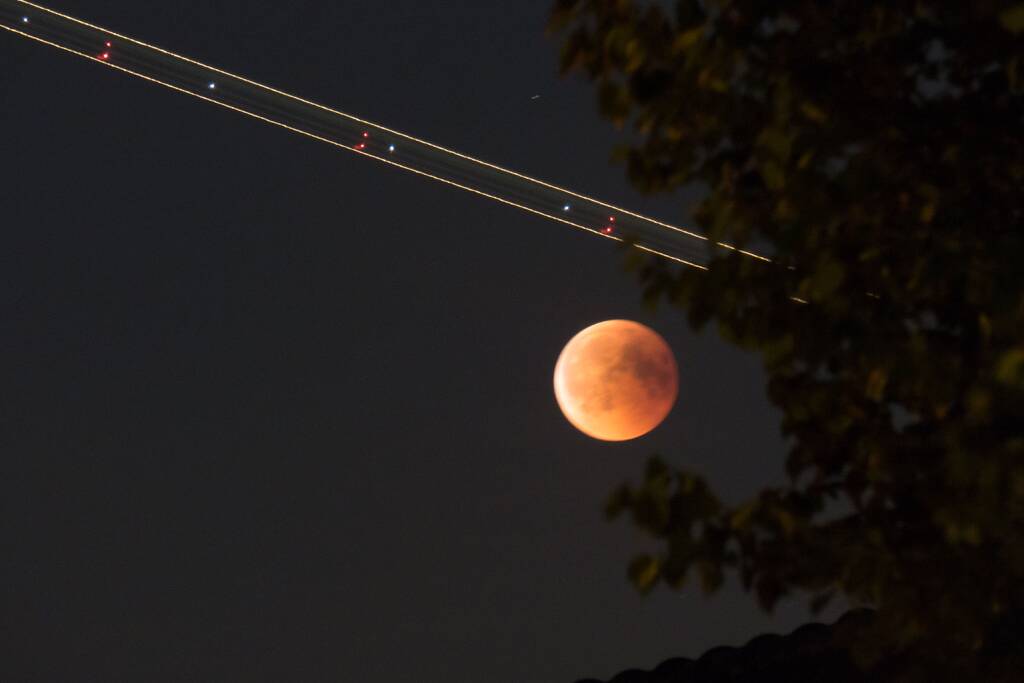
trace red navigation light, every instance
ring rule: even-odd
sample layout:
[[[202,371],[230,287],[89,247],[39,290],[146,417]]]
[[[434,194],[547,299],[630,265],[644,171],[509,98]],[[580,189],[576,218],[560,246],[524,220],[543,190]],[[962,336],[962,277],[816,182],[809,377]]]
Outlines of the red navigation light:
[[[615,217],[613,216],[611,217],[609,217],[609,221],[613,223],[615,222]]]
[[[112,47],[112,45],[110,41],[106,41],[108,42],[105,42],[105,47],[110,48]]]
[[[369,137],[369,133],[367,132],[363,132],[363,138],[367,138]]]
[[[100,59],[105,60],[109,59],[109,53],[107,52],[105,52],[100,55]]]

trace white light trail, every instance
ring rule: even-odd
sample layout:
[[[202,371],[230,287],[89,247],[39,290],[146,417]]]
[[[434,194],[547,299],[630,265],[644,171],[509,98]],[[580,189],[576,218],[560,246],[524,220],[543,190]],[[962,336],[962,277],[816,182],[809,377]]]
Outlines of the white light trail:
[[[0,1],[0,10],[4,4],[21,6],[22,30],[0,22],[0,28],[167,88],[314,139],[575,228],[622,243],[628,238],[641,250],[705,271],[707,266],[670,251],[693,251],[684,240],[712,244],[770,264],[770,258],[720,242],[711,242],[705,236],[476,158],[282,91],[25,0]],[[350,134],[353,123],[375,132],[373,136],[386,138],[379,144],[365,129],[358,143],[343,141]],[[90,54],[80,45],[94,39],[104,41],[96,53]],[[25,7],[41,13],[30,29]],[[396,138],[407,143],[401,155],[397,155]],[[330,115],[328,119],[313,117],[314,112]],[[571,210],[575,220],[564,218]],[[373,145],[383,145],[376,154]],[[564,199],[575,199],[578,207]],[[616,224],[615,216],[625,219]]]

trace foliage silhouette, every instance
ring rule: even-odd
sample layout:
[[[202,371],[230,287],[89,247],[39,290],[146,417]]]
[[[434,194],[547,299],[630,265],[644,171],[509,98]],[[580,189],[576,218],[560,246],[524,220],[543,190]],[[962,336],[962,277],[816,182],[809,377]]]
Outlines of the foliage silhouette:
[[[677,588],[694,576],[705,591],[714,592],[734,570],[767,610],[788,594],[806,594],[817,611],[835,597],[877,609],[871,629],[856,640],[855,656],[866,667],[892,656],[917,663],[903,676],[928,681],[960,676],[1021,680],[1020,646],[1004,648],[1003,624],[1017,620],[1024,603],[1024,210],[1024,3],[1017,1],[869,0],[806,1],[679,0],[673,5],[635,0],[556,0],[549,25],[563,40],[562,69],[592,79],[602,115],[632,132],[633,142],[614,151],[635,187],[656,193],[696,184],[708,190],[693,217],[711,238],[770,254],[771,265],[724,250],[713,251],[709,272],[676,271],[654,261],[635,263],[647,299],[680,305],[696,329],[715,321],[724,339],[761,354],[768,378],[768,395],[783,413],[789,485],[767,488],[741,505],[726,505],[696,473],[675,470],[655,456],[639,485],[624,485],[610,497],[609,515],[626,514],[661,541],[659,553],[634,559],[628,576],[644,592],[661,582]]]

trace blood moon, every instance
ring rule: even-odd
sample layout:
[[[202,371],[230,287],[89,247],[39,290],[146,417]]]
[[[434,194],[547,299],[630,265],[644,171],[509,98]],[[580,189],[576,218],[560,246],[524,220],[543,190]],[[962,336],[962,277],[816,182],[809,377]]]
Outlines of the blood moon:
[[[589,436],[605,441],[624,441],[644,435],[659,425],[670,412],[678,394],[678,368],[671,349],[662,337],[644,325],[629,320],[608,320],[586,328],[571,339],[560,354],[554,371],[554,391],[559,406],[570,423]]]

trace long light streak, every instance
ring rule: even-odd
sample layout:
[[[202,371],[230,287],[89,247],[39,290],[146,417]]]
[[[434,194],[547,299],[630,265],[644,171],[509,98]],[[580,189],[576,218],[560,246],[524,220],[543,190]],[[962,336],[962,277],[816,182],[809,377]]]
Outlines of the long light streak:
[[[705,236],[481,160],[282,91],[25,0],[0,0],[0,9],[17,5],[17,12],[0,13],[0,28],[150,82],[296,133],[448,185],[617,242],[629,241],[639,249],[697,269],[708,269],[692,255],[686,258],[670,251],[694,251],[670,236],[712,244],[768,263],[770,258],[720,242],[712,242]],[[352,123],[388,137],[387,151],[367,152],[367,140],[351,144]],[[331,120],[314,120],[308,111],[269,98],[266,94],[331,116]],[[28,22],[25,7],[41,13],[40,18],[64,22],[42,27],[34,17]],[[92,39],[99,51],[94,54],[56,41],[79,44]],[[394,161],[395,141],[400,141],[409,163]],[[151,53],[178,61],[192,69],[170,62],[157,63]],[[568,214],[570,207],[580,218],[572,221],[554,212]],[[126,46],[142,48],[131,54],[123,54]],[[215,81],[217,76],[229,79],[224,88]],[[70,31],[77,26],[89,30],[85,33]],[[53,33],[47,37],[38,35],[41,30]],[[338,123],[343,120],[350,123],[347,128]],[[200,75],[202,86],[194,83]],[[278,118],[293,119],[292,124]],[[335,139],[348,136],[345,142]],[[370,138],[365,130],[361,137]]]
[[[573,222],[453,181],[347,146],[337,142],[268,118],[164,82],[149,76],[110,63],[104,60],[1,25],[2,28],[47,45],[99,63],[103,65],[239,113],[310,138],[390,165],[478,195],[588,232],[600,237],[623,243],[623,238],[612,235]],[[682,259],[636,243],[636,248],[698,269],[707,270],[705,266]]]

